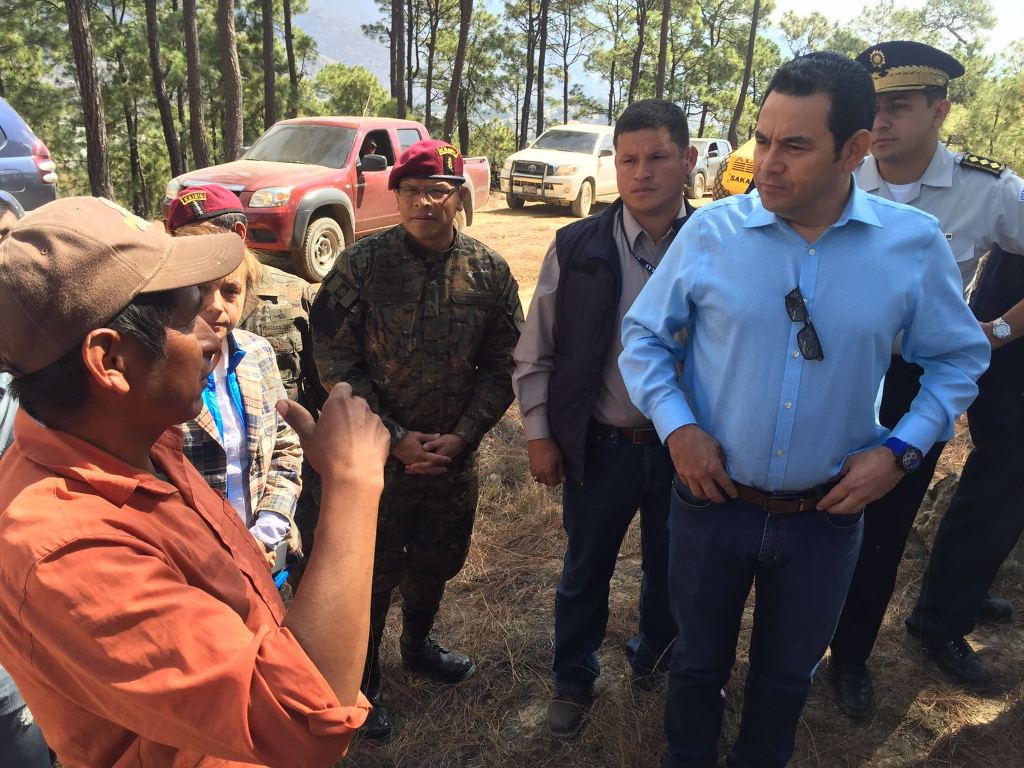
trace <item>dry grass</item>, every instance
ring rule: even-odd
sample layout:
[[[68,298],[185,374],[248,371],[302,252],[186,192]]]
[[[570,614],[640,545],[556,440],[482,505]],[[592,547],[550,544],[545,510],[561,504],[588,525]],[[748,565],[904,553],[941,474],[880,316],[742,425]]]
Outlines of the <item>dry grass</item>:
[[[398,611],[393,609],[382,654],[389,702],[397,724],[396,737],[386,746],[357,741],[344,765],[353,768],[626,768],[661,765],[665,749],[662,720],[664,690],[642,694],[629,685],[623,647],[636,628],[640,562],[638,527],[633,525],[622,548],[612,588],[610,624],[600,655],[603,668],[591,721],[579,740],[565,745],[549,738],[544,719],[551,688],[549,669],[552,653],[554,587],[559,575],[564,545],[558,493],[533,484],[527,471],[521,422],[514,408],[487,438],[481,452],[481,498],[472,551],[464,571],[451,583],[437,622],[438,637],[475,657],[480,671],[470,681],[451,689],[407,676],[397,655]],[[926,557],[925,533],[912,536],[889,612],[873,657],[878,707],[870,719],[856,724],[837,713],[824,674],[815,682],[799,731],[794,767],[877,766],[887,768],[1018,768],[1024,765],[1024,627],[1020,624],[976,631],[972,639],[1001,682],[1000,688],[985,699],[966,695],[938,680],[906,643],[902,622],[916,597]],[[736,735],[741,704],[750,621],[749,605],[736,670],[728,688],[724,743]],[[1024,565],[1008,562],[996,586],[999,593],[1014,598],[1019,613],[1024,611]],[[935,477],[955,473],[969,450],[969,439],[963,434],[948,447]],[[938,503],[948,496],[942,486]]]

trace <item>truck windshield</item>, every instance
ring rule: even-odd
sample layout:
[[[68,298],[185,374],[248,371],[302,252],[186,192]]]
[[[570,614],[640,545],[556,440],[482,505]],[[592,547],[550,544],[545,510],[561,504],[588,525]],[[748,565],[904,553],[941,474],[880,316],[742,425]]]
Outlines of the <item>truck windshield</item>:
[[[578,132],[569,130],[559,129],[557,130],[550,130],[542,134],[533,145],[533,148],[557,150],[589,154],[593,153],[597,139],[597,134],[586,132]]]
[[[319,165],[334,168],[342,168],[349,156],[356,133],[356,128],[338,126],[307,124],[286,124],[272,126],[244,155],[242,159]]]

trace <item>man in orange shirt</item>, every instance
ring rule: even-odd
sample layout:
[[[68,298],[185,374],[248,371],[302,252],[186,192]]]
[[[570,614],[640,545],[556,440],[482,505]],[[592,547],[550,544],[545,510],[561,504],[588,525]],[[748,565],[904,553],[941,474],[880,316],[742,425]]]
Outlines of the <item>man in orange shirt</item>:
[[[229,274],[242,259],[242,242],[232,234],[176,239],[107,200],[67,197],[31,212],[0,241],[0,368],[12,373],[22,409],[15,423],[15,441],[0,465],[0,662],[8,669],[65,768],[112,766],[327,766],[339,759],[370,708],[358,690],[365,655],[376,516],[389,437],[379,419],[343,384],[334,388],[316,425],[300,405],[279,401],[279,414],[298,432],[307,455],[324,480],[318,544],[287,616],[264,558],[228,502],[207,486],[181,453],[181,434],[172,426],[196,416],[218,341],[201,317],[198,284]]]

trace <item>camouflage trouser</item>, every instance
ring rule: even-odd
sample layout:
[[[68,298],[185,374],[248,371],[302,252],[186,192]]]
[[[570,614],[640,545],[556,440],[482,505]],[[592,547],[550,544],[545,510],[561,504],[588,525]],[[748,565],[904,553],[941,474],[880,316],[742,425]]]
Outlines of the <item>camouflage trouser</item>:
[[[441,476],[406,475],[401,469],[392,469],[390,463],[385,472],[385,484],[379,507],[372,593],[389,593],[399,585],[407,609],[419,613],[436,612],[446,583],[461,570],[468,552],[478,498],[478,482],[475,462],[472,456],[464,463]]]
[[[372,700],[379,693],[381,685],[378,652],[394,587],[399,588],[403,598],[403,621],[405,634],[422,638],[429,632],[443,595],[446,582],[459,573],[468,554],[478,497],[478,482],[475,457],[471,455],[462,465],[441,476],[407,475],[390,462],[385,472],[385,484],[379,508],[371,604],[371,631],[363,689]]]

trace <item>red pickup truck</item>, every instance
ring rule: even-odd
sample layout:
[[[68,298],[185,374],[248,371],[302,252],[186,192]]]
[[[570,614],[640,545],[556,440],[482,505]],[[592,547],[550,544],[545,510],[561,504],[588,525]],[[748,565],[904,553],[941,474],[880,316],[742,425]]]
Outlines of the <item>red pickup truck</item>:
[[[341,251],[355,239],[400,223],[396,196],[386,188],[391,167],[406,148],[430,135],[422,124],[413,121],[372,117],[308,117],[281,121],[272,126],[237,161],[193,171],[170,180],[165,191],[164,210],[181,188],[215,182],[237,193],[248,219],[248,245],[255,250],[291,253],[298,275],[317,283],[324,277]],[[469,194],[465,210],[458,215],[457,226],[471,225],[474,211],[488,202],[490,173],[487,157],[467,157],[463,160]]]

